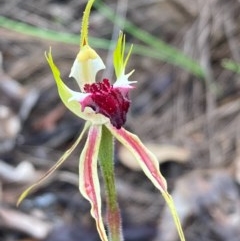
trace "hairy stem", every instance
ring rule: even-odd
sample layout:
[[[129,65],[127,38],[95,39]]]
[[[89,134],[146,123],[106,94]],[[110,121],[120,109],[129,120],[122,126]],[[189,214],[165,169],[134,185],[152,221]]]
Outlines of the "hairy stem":
[[[104,126],[103,127],[102,132],[102,136],[99,153],[99,157],[101,169],[104,181],[106,191],[107,201],[107,216],[109,232],[109,239],[112,241],[122,241],[123,239],[121,225],[121,219],[120,212],[117,200],[117,197],[115,184],[113,159],[114,149],[113,137],[112,136],[108,129]]]

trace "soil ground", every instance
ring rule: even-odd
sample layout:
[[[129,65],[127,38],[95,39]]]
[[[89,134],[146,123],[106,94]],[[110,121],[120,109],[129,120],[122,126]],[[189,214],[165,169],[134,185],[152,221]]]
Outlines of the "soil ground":
[[[128,69],[136,69],[131,79],[139,82],[131,94],[132,104],[125,127],[138,135],[144,143],[157,154],[162,173],[167,179],[170,191],[174,198],[186,236],[186,240],[197,241],[240,241],[240,207],[240,90],[239,67],[235,68],[235,72],[225,69],[222,64],[225,58],[240,63],[240,20],[239,16],[240,2],[233,0],[159,0],[113,1],[107,0],[103,3],[141,29],[172,46],[199,63],[205,74],[205,78],[200,78],[186,70],[164,60],[133,54]],[[71,66],[78,50],[77,44],[67,44],[24,33],[0,25],[0,51],[1,55],[0,84],[0,234],[1,241],[95,241],[99,240],[94,223],[89,213],[89,204],[80,195],[78,189],[78,157],[83,143],[51,178],[28,197],[18,209],[15,205],[17,198],[22,190],[38,179],[61,155],[75,140],[83,126],[83,122],[71,114],[62,104],[58,96],[52,75],[43,54],[51,47],[55,62],[61,71],[62,77],[72,88],[75,84],[68,77]],[[173,224],[161,197],[120,144],[116,142],[116,160],[115,167],[119,201],[122,212],[125,241],[178,241]],[[0,0],[0,16],[39,28],[74,34],[79,32],[81,18],[86,2],[82,0]],[[96,7],[91,15],[90,32],[91,36],[110,40],[115,37],[120,28],[107,19]],[[144,42],[129,32],[126,36],[128,42],[148,48]],[[105,62],[111,66],[111,50],[98,49]],[[103,74],[113,79],[112,66]]]

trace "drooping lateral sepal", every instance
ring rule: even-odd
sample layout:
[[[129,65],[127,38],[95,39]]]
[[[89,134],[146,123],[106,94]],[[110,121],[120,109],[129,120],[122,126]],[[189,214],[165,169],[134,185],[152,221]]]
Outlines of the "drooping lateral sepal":
[[[178,234],[181,241],[185,241],[185,237],[184,234],[180,220],[179,216],[177,211],[173,200],[171,195],[166,191],[167,192],[163,192],[162,195],[167,204],[168,208],[169,208],[175,224],[177,229]]]
[[[17,202],[17,206],[21,203],[32,190],[38,186],[43,182],[58,168],[59,168],[70,155],[75,149],[82,139],[84,135],[88,128],[89,128],[90,124],[91,123],[87,122],[86,123],[81,133],[77,139],[74,143],[60,158],[42,177],[35,183],[25,190],[20,196]]]
[[[106,126],[117,140],[121,142],[133,155],[136,159],[146,175],[152,182],[155,186],[160,191],[170,210],[173,217],[174,222],[177,228],[179,236],[181,241],[185,241],[184,233],[183,233],[180,221],[173,201],[171,196],[167,190],[167,184],[165,179],[162,175],[159,169],[159,164],[155,155],[146,148],[137,136],[127,131],[123,128],[119,129],[119,130],[115,128],[108,124]]]
[[[159,164],[155,155],[147,149],[137,136],[129,132],[123,128],[119,129],[119,130],[115,128],[108,124],[107,123],[107,127],[116,139],[120,142],[131,152],[138,162],[142,169],[146,175],[158,189],[162,192],[167,190],[167,186],[165,178],[164,178],[160,172],[159,168]]]
[[[90,202],[91,206],[91,214],[95,220],[97,229],[100,237],[102,241],[108,241],[107,237],[102,218],[101,209],[101,204],[100,187],[97,168],[97,163],[98,153],[101,139],[101,135],[102,125],[92,125],[89,130],[88,137],[85,145],[80,157],[79,164],[79,187],[80,191],[85,198]]]

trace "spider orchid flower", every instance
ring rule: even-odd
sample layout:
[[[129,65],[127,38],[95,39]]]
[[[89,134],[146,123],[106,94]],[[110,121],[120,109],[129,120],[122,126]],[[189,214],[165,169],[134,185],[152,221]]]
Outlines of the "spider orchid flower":
[[[98,232],[102,241],[106,241],[111,240],[118,241],[122,240],[120,213],[117,205],[113,169],[113,138],[115,138],[127,148],[137,160],[143,171],[161,193],[170,209],[180,237],[181,241],[185,241],[181,225],[171,197],[167,190],[167,185],[165,179],[161,174],[156,156],[146,148],[137,136],[127,131],[123,126],[126,120],[126,116],[131,102],[129,98],[129,91],[133,89],[134,82],[129,80],[129,78],[133,72],[126,74],[125,69],[131,53],[132,47],[130,49],[126,57],[125,54],[125,36],[120,33],[113,55],[113,63],[115,71],[116,80],[113,84],[106,78],[101,81],[96,82],[96,74],[105,67],[104,63],[95,50],[91,48],[88,42],[88,26],[90,11],[94,0],[89,0],[84,13],[82,23],[80,46],[80,50],[73,64],[70,74],[77,82],[80,91],[74,91],[67,87],[61,78],[60,73],[52,58],[51,50],[46,54],[46,58],[51,69],[55,80],[60,98],[67,108],[75,114],[86,121],[85,125],[80,135],[73,145],[43,177],[36,183],[23,192],[18,201],[18,205],[25,198],[30,191],[43,181],[59,167],[73,151],[86,133],[87,131],[87,139],[79,160],[79,187],[81,194],[91,203],[91,214],[95,220]],[[109,239],[106,233],[101,212],[101,202],[99,178],[97,168],[99,160],[104,179],[107,197],[107,216],[109,232],[108,231]]]

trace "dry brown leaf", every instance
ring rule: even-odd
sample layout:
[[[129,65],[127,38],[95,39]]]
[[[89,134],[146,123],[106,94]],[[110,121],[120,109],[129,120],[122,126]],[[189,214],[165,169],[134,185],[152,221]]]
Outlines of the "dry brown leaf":
[[[53,225],[45,220],[41,220],[35,217],[30,216],[21,212],[11,209],[0,207],[0,226],[4,228],[17,230],[29,235],[33,237],[38,239],[42,239],[46,237],[52,229]]]

